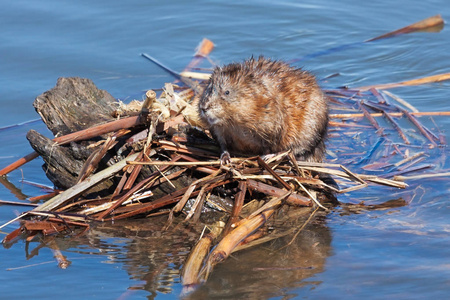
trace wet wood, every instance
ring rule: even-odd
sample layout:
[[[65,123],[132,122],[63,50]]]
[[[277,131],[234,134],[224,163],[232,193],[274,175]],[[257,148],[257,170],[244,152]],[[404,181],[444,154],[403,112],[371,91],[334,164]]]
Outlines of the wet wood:
[[[39,154],[35,152],[33,152],[23,157],[11,164],[7,166],[0,170],[0,176],[3,176],[15,170],[28,162],[32,161],[33,160],[38,157],[39,157]]]

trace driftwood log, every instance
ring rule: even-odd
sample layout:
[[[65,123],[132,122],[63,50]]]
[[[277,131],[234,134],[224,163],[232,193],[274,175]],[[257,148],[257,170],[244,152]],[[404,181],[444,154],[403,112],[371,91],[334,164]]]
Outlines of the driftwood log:
[[[115,120],[114,116],[121,104],[106,91],[98,89],[90,79],[74,77],[70,78],[59,78],[55,87],[37,97],[33,105],[49,129],[56,137],[85,129]],[[57,188],[67,189],[75,185],[79,180],[79,176],[85,164],[89,160],[100,150],[104,143],[98,143],[100,139],[105,139],[109,135],[101,136],[80,142],[72,142],[68,144],[61,145],[31,129],[26,136],[33,149],[44,159],[43,168],[47,176]],[[111,148],[98,165],[98,169],[102,169],[117,162],[125,157],[132,147],[126,147],[123,154],[119,149],[126,144],[129,137],[139,131],[145,129],[144,124],[133,128],[133,130],[118,137]],[[90,192],[102,192],[102,194],[110,194],[118,182],[114,178],[100,182]],[[153,193],[163,195],[174,191],[174,186],[167,184],[162,184]],[[140,172],[138,180],[147,177],[156,170],[154,166],[144,166]],[[186,177],[182,176],[177,180],[181,180],[183,185],[187,184]],[[171,183],[178,187],[176,179]]]
[[[37,97],[33,104],[37,112],[55,137],[67,134],[87,128],[97,124],[114,120],[112,113],[117,106],[117,102],[108,92],[98,89],[91,80],[74,77],[72,78],[59,78],[55,87]],[[56,144],[52,140],[31,129],[26,136],[32,147],[44,160],[43,168],[48,178],[59,188],[66,189],[76,184],[78,176],[86,160],[96,149],[87,147],[95,141],[79,143],[71,143],[70,145],[60,146]],[[105,181],[98,189],[105,189],[112,185],[112,181]]]

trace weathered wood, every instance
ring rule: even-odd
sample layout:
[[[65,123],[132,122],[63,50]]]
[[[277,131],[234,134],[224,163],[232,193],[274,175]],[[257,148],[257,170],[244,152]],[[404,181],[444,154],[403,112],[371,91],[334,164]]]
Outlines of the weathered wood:
[[[50,90],[43,93],[36,98],[33,105],[47,126],[54,135],[56,137],[91,127],[92,126],[101,123],[114,120],[112,114],[116,109],[119,103],[108,92],[98,89],[90,79],[73,77],[69,78],[59,78],[55,87]]]

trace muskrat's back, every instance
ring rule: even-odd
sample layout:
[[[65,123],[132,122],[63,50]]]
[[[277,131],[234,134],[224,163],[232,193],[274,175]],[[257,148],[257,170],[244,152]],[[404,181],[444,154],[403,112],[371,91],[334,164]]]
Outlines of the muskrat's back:
[[[232,151],[243,154],[259,155],[279,152],[291,149],[299,160],[322,162],[325,150],[324,140],[326,135],[328,120],[328,107],[326,98],[317,83],[314,76],[307,72],[290,66],[283,62],[260,57],[256,59],[252,58],[241,63],[235,63],[216,68],[199,102],[200,117],[208,124],[209,129],[220,145],[225,156],[229,156],[228,151]]]

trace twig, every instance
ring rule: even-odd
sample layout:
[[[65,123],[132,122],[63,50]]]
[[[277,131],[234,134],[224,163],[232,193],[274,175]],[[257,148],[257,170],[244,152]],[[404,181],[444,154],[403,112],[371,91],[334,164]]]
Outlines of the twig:
[[[318,210],[319,208],[317,207],[310,215],[308,218],[297,231],[293,237],[292,238],[290,242],[288,243],[283,247],[280,250],[289,246],[295,241],[298,236],[303,230],[309,223],[312,219]]]
[[[247,191],[247,182],[243,180],[239,182],[238,189],[239,190],[237,194],[233,203],[233,206],[232,211],[229,218],[224,230],[224,235],[228,234],[229,233],[231,229],[233,224],[237,222],[242,209]]]
[[[54,239],[53,238],[49,245],[51,250],[52,250],[54,256],[58,263],[58,267],[62,268],[60,269],[65,269],[70,266],[71,262],[64,256],[56,243]]]

